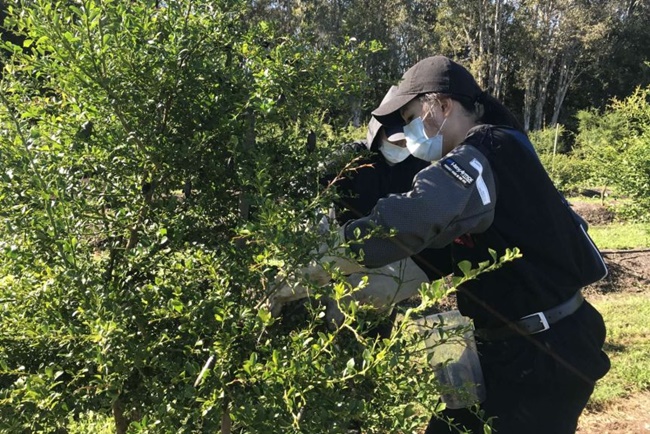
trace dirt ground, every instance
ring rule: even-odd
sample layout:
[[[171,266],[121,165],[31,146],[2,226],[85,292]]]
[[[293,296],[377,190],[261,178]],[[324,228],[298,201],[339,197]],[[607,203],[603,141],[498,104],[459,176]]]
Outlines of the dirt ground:
[[[604,409],[600,409],[596,410],[588,408],[584,411],[579,421],[578,434],[639,434],[650,433],[650,392],[644,392],[616,402]]]
[[[584,291],[587,296],[591,295],[606,294],[612,292],[640,292],[650,290],[650,248],[624,251],[608,250],[602,250],[603,256],[609,268],[609,275],[601,281],[589,287]],[[574,210],[585,219],[590,226],[606,224],[614,219],[613,213],[602,206],[592,203],[571,203]]]
[[[580,419],[577,434],[637,434],[650,433],[650,390],[614,403],[604,408],[587,408]],[[585,289],[586,298],[594,298],[612,292],[650,292],[650,249],[640,249],[635,251],[603,251],[603,255],[610,271],[609,276],[602,281]],[[574,203],[574,208],[590,225],[605,224],[613,220],[613,213],[595,204]]]

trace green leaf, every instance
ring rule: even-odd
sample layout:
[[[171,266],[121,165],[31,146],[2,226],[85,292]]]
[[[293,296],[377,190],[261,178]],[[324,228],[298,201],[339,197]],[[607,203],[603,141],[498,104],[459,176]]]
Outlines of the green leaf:
[[[463,274],[463,276],[467,277],[472,275],[472,265],[470,261],[461,261],[461,262],[457,264],[458,268],[460,269]]]
[[[260,308],[262,309],[259,309],[257,315],[263,324],[267,325],[272,321],[272,317],[271,313],[268,309],[264,308]]]

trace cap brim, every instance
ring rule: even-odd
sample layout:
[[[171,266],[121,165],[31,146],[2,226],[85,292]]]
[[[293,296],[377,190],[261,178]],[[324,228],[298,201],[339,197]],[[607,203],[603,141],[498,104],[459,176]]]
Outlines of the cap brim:
[[[376,137],[382,125],[378,120],[373,117],[372,116],[368,124],[366,142],[366,147],[371,150]]]
[[[392,96],[390,100],[381,105],[371,113],[381,122],[384,123],[382,118],[385,118],[393,114],[412,100],[418,95],[412,94],[407,94],[405,95],[396,95]]]
[[[405,124],[405,123],[399,111],[399,109],[385,116],[379,117],[372,116],[385,127],[385,131],[387,127],[389,130],[392,128],[399,127],[398,130],[403,132],[402,128]],[[387,137],[391,136],[391,131],[386,132]]]

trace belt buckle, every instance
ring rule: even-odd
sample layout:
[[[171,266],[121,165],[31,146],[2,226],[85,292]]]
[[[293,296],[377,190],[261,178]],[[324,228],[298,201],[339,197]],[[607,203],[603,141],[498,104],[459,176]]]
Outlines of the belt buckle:
[[[543,328],[540,330],[530,332],[530,334],[534,334],[538,333],[543,332],[550,329],[550,326],[544,313],[540,311],[523,317],[522,316],[521,320],[525,320],[525,319],[537,316],[539,320],[539,321]]]

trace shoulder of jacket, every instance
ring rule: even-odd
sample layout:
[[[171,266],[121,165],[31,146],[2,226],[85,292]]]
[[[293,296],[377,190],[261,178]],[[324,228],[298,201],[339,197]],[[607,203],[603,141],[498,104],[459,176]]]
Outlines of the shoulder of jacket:
[[[485,124],[481,124],[474,127],[469,130],[467,134],[466,138],[475,137],[483,137],[487,135],[506,136],[510,136],[515,137],[518,135],[525,135],[525,134],[514,128],[508,126],[500,125]]]

